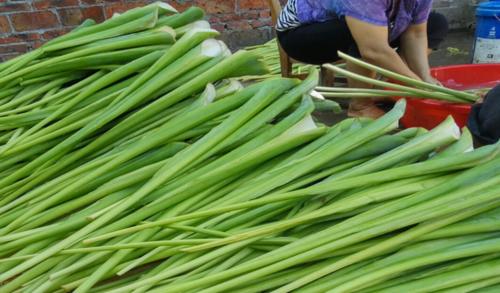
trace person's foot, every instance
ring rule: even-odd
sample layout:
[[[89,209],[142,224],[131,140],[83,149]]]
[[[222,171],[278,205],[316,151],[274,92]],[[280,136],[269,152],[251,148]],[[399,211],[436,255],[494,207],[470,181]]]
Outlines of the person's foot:
[[[354,100],[349,104],[348,115],[350,117],[354,117],[352,118],[360,117],[364,117],[368,118],[377,119],[383,116],[385,113],[382,109],[378,108],[374,102],[375,101],[369,100]]]

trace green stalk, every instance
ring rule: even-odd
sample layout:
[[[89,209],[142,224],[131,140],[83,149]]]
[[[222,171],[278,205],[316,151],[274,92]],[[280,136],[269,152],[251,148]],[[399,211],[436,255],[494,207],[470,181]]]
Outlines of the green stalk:
[[[97,42],[92,46],[67,54],[49,59],[27,67],[17,71],[4,77],[0,77],[0,85],[3,85],[11,81],[42,68],[46,68],[63,61],[71,60],[71,59],[84,56],[102,52],[128,48],[142,46],[163,44],[163,45],[172,43],[173,38],[171,34],[167,32],[154,32],[152,33],[144,34],[140,36],[128,38],[120,38],[107,40],[104,44],[97,44]]]
[[[66,61],[78,57],[86,56],[95,53],[110,52],[119,49],[126,49],[154,45],[171,45],[175,43],[175,32],[171,29],[162,29],[160,30],[149,30],[106,39],[79,46],[58,51],[48,55],[52,58],[62,58],[62,61]],[[68,55],[72,58],[63,58],[65,55]]]
[[[3,77],[7,76],[12,73],[24,67],[30,63],[31,62],[41,57],[45,54],[44,50],[39,48],[27,53],[23,55],[18,59],[16,57],[15,63],[9,67],[4,70],[1,71],[0,76]]]
[[[456,138],[457,132],[456,126],[452,120],[448,120],[439,127],[429,133],[428,135],[420,137],[411,142],[396,149],[348,171],[340,176],[335,174],[333,177],[323,182],[328,182],[334,179],[338,180],[350,176],[354,176],[376,171],[382,169],[408,157],[413,157],[422,153],[426,153],[444,143],[448,143]],[[229,239],[220,240],[210,244],[202,245],[188,249],[191,250],[211,248],[222,244],[231,243],[230,241],[242,239],[242,234],[237,236],[234,236]],[[245,237],[253,237],[258,235],[248,233]]]
[[[91,34],[87,34],[83,37],[75,38],[75,35],[85,30],[83,29],[73,35],[69,34],[67,35],[73,37],[69,40],[64,41],[61,37],[55,42],[46,44],[42,49],[46,52],[51,52],[86,44],[101,40],[136,32],[145,30],[149,28],[153,28],[156,24],[158,17],[158,12],[156,9],[151,12],[139,18],[131,20],[125,24]],[[99,26],[93,26],[88,28],[88,30],[97,28]]]
[[[378,97],[410,97],[417,98],[422,96],[406,92],[400,91],[389,91],[377,92],[373,92],[366,90],[362,91],[356,92],[355,93],[347,92],[318,92],[326,98],[343,98],[347,99],[356,98],[366,98],[368,99]]]
[[[342,291],[349,287],[358,286],[354,284],[362,284],[365,280],[375,277],[375,275],[383,276],[390,271],[394,272],[398,271],[399,272],[416,267],[448,261],[456,259],[476,256],[481,255],[486,255],[494,253],[498,253],[498,239],[489,239],[472,243],[456,246],[458,247],[452,247],[448,250],[413,259],[390,266],[387,267],[382,270],[364,276],[357,280],[346,283],[328,292],[352,292],[352,289],[346,289],[349,291]],[[373,282],[370,284],[376,284],[384,279],[377,279],[377,282]],[[444,287],[442,283],[438,286],[442,289]]]
[[[19,107],[0,113],[0,115],[9,115],[21,112],[32,110],[43,105],[45,105],[51,102],[55,102],[79,91],[90,84],[95,81],[96,75],[92,75],[62,90],[55,94],[50,97],[48,97],[42,101],[36,101],[27,105]]]
[[[40,69],[25,77],[34,80],[39,79],[48,74],[61,74],[62,71],[73,71],[79,69],[83,69],[96,66],[112,64],[121,64],[128,63],[156,51],[161,51],[164,53],[170,47],[165,45],[154,45],[148,46],[134,48],[101,53],[75,58],[67,61],[61,62],[49,68]],[[28,82],[24,81],[20,84],[25,84]]]
[[[449,262],[428,268],[429,269],[418,270],[415,272],[409,273],[396,279],[393,279],[382,284],[370,287],[370,289],[362,291],[366,292],[377,292],[377,290],[389,288],[417,280],[449,272],[458,270],[474,265],[492,260],[498,258],[499,254],[490,254],[490,255],[468,258],[461,260]]]
[[[391,121],[392,118],[390,114],[386,119],[390,121],[385,121],[381,122],[382,125],[376,125],[379,127],[383,125],[384,125],[383,128],[384,129],[388,128],[384,124],[388,122]],[[161,278],[165,278],[165,275],[161,275],[161,274],[154,277],[155,280],[160,280]],[[396,109],[396,111],[391,114],[395,115],[399,115],[399,113]],[[151,278],[147,280],[144,280],[144,282],[148,281],[148,280],[150,281],[154,278]],[[401,105],[405,106],[403,105],[405,104],[400,104],[400,108],[401,106]],[[134,286],[136,285],[138,284],[134,284]]]
[[[339,57],[347,61],[367,69],[372,70],[386,77],[406,83],[406,84],[415,86],[448,94],[454,96],[456,96],[469,101],[474,102],[478,100],[478,96],[462,91],[453,90],[445,87],[432,84],[410,78],[401,75],[382,68],[365,62],[359,59],[351,57],[349,55],[339,51],[338,53]]]
[[[92,95],[92,99],[97,99],[97,101],[86,106],[76,111],[60,120],[38,131],[34,134],[30,136],[30,140],[25,142],[18,146],[6,151],[5,155],[11,155],[25,150],[35,146],[39,143],[58,137],[74,130],[78,129],[87,124],[89,120],[96,118],[111,101],[119,95],[122,90],[134,80],[134,76],[124,81],[96,94]],[[110,92],[112,92],[108,95],[104,95]],[[87,99],[86,102],[91,99]]]
[[[132,20],[140,18],[155,12],[159,14],[162,14],[166,12],[177,12],[171,6],[165,3],[161,2],[156,2],[149,5],[142,7],[129,10],[125,13],[117,17],[114,17],[100,24],[80,28],[68,34],[59,37],[47,43],[46,46],[50,46],[53,45],[80,37],[84,37],[88,35],[98,33],[102,31],[108,30],[123,25],[129,24]]]
[[[18,83],[22,86],[27,86],[38,83],[46,82],[54,79],[59,78],[66,76],[69,73],[65,72],[58,71],[55,73],[49,74],[33,77],[33,78],[26,76],[24,78],[20,78]],[[79,71],[83,74],[86,74],[85,70],[83,70]]]
[[[429,234],[422,239],[434,239],[454,237],[459,235],[466,234],[473,234],[490,232],[494,232],[498,230],[498,224],[500,223],[499,214],[499,209],[495,209],[495,210],[467,220],[459,223],[454,224]]]
[[[194,144],[193,147],[199,146],[208,150],[205,145],[203,145],[204,141],[208,142],[208,138],[212,134],[217,136],[218,129],[221,131],[226,127],[232,126],[230,127],[232,128],[243,122],[235,122],[244,119],[248,119],[252,116],[246,117],[242,114],[245,110],[248,111],[252,108],[252,112],[257,111],[270,102],[270,101],[277,93],[281,93],[292,85],[294,83],[282,81],[281,84],[276,84],[277,87],[272,89],[275,93],[273,94],[267,91],[267,96],[265,97],[257,95],[246,104],[244,105],[220,125],[211,132],[206,136]],[[84,284],[82,288],[82,292],[89,289],[91,285],[90,283],[93,283],[98,280],[102,277],[95,273],[95,278],[90,280]],[[172,172],[169,165],[167,165],[167,170],[164,166],[158,173],[164,172],[165,176],[171,176],[175,173],[170,173]],[[159,177],[153,177],[150,183],[158,186],[159,183],[157,183],[154,181],[164,180]],[[135,195],[140,194],[142,189],[149,190],[153,189],[146,189],[149,183],[145,183],[147,184],[135,194]],[[200,183],[207,182],[211,182],[208,180],[200,180]],[[104,266],[101,275],[107,270]],[[256,105],[252,105],[252,102],[257,103]],[[182,162],[185,159],[183,158],[179,160]],[[269,89],[265,87],[261,90]],[[315,133],[311,135],[318,136]],[[221,173],[227,173],[225,170]],[[252,163],[256,163],[253,160]],[[137,236],[140,238],[140,234]],[[175,156],[173,159],[176,160]],[[225,132],[221,132],[221,134],[223,133]],[[111,268],[111,266],[108,267]],[[249,109],[244,109],[247,108]]]
[[[419,243],[411,244],[394,253],[375,261],[359,270],[353,271],[347,274],[343,274],[339,278],[336,274],[332,274],[327,277],[310,284],[309,286],[305,286],[301,291],[318,292],[323,292],[327,291],[331,288],[335,288],[341,286],[358,278],[362,278],[366,275],[376,273],[389,267],[397,266],[408,262],[419,261],[432,255],[438,257],[443,253],[450,251],[456,251],[457,247],[469,246],[485,240],[491,240],[492,235],[480,235],[476,236],[472,236],[465,236],[448,239],[441,239],[434,241],[430,241]],[[406,275],[400,275],[395,274],[391,281],[386,280],[386,282],[397,281],[404,284],[410,280],[405,280]],[[369,291],[377,291],[378,280],[370,285]],[[439,272],[439,267],[433,267],[429,266],[435,274]],[[415,270],[411,270],[421,275],[430,274],[434,274],[426,271],[421,273]],[[451,261],[447,263],[446,268],[453,268]],[[391,287],[390,285],[386,286],[384,282],[381,287]],[[435,265],[439,265],[439,261],[436,261]],[[368,245],[365,249],[369,249]]]
[[[327,182],[330,180],[336,180],[350,176],[356,176],[378,171],[397,165],[397,164],[413,158],[417,158],[427,154],[440,147],[445,146],[459,139],[460,132],[459,129],[452,118],[450,117],[435,128],[427,133],[411,140],[407,143],[385,153],[380,155],[373,159],[342,174],[332,176],[323,182]]]
[[[362,185],[366,186],[378,184],[412,177],[452,171],[471,167],[488,161],[498,153],[500,145],[485,147],[465,155],[459,158],[442,158],[383,171],[325,183],[321,183],[311,187],[291,192],[272,194],[263,198],[250,201],[244,203],[229,205],[216,209],[173,218],[141,225],[106,234],[87,240],[88,243],[142,230],[144,229],[181,222],[195,218],[217,215],[226,212],[255,207],[276,202],[300,199],[310,197],[314,195],[328,193],[359,187]],[[445,192],[451,188],[460,186],[476,180],[478,170],[475,170],[454,179],[452,184],[440,186],[441,192]],[[381,216],[373,214],[373,219],[378,218]],[[434,190],[428,192],[433,195]]]
[[[45,93],[55,87],[57,87],[73,80],[81,78],[82,76],[78,74],[76,75],[71,74],[68,76],[63,78],[57,79],[40,87],[37,87],[37,89],[32,91],[29,93],[15,98],[9,102],[0,106],[0,111],[0,115],[5,115],[7,110],[9,110],[17,106],[21,105],[25,102],[37,97]]]
[[[434,156],[433,158],[437,158],[447,156],[459,155],[474,150],[474,144],[472,135],[468,129],[464,128],[463,130],[462,128],[462,134],[459,140],[448,147]]]
[[[179,134],[182,131],[194,126],[204,121],[199,118],[206,116],[202,119],[209,119],[228,108],[234,107],[239,105],[246,97],[246,92],[241,100],[227,101],[223,100],[219,103],[207,106],[216,110],[212,111],[203,108],[193,112],[183,117],[169,122],[159,129],[149,135],[151,137],[146,144],[140,141],[126,153],[116,158],[108,164],[96,170],[82,179],[67,187],[49,200],[45,201],[31,210],[31,212],[24,215],[11,224],[9,229],[15,227],[36,213],[45,209],[51,205],[64,198],[77,189],[75,188],[81,188],[79,182],[88,182],[95,179],[116,167],[153,147],[158,145],[167,139]],[[204,112],[204,116],[199,114]],[[176,125],[173,129],[172,125]],[[164,131],[168,129],[170,131]]]
[[[134,95],[123,101],[115,106],[108,109],[100,117],[77,132],[57,146],[34,161],[25,166],[10,176],[0,181],[0,185],[7,184],[29,173],[34,169],[45,163],[50,159],[54,160],[66,153],[80,141],[94,132],[104,125],[128,110],[159,88],[162,83],[158,84],[159,76],[156,76],[155,79],[149,81],[143,86],[141,91],[134,92]],[[185,66],[185,61],[191,61],[197,64],[200,60],[205,60],[210,58],[209,54],[214,52],[209,50],[207,56],[203,54],[193,61],[191,60],[182,60],[174,63],[172,67],[168,67],[163,72],[168,78],[173,79],[176,75],[168,74],[170,70],[177,70],[177,67]],[[131,91],[130,89],[138,86],[137,81],[144,77],[151,70],[156,73],[156,67],[154,65],[149,70],[138,79],[120,95],[117,99],[124,97],[124,94]],[[187,47],[180,45],[178,50],[172,47],[167,56],[176,56]],[[59,170],[72,163],[79,158],[78,154],[71,160],[66,160],[64,164],[59,164]],[[162,63],[170,63],[160,59],[154,64]],[[194,50],[192,54],[197,54]],[[168,57],[167,60],[173,61]],[[49,173],[44,176],[49,176]],[[19,219],[18,223],[22,222]],[[179,41],[176,45],[180,43]]]
[[[241,140],[257,130],[261,126],[269,122],[281,113],[290,107],[305,93],[313,89],[315,84],[317,84],[319,77],[318,71],[314,71],[298,86],[292,90],[285,96],[278,100],[271,106],[267,108],[253,118],[254,123],[249,123],[230,136],[225,142],[212,151],[212,153],[216,153],[226,148],[231,148],[231,145]]]
[[[406,292],[413,292],[417,293],[434,291],[445,292],[487,292],[489,291],[479,290],[485,286],[490,286],[498,283],[498,275],[500,272],[500,259],[495,259],[465,267],[460,269],[431,276],[396,286],[383,289],[381,292],[388,293],[405,292],[404,290],[411,290]],[[468,288],[469,286],[475,289],[474,291],[468,290],[461,291],[462,288]],[[480,286],[476,287],[479,282]]]
[[[168,26],[174,28],[174,29],[188,24],[195,21],[199,20],[203,18],[205,14],[203,10],[197,7],[190,7],[183,12],[179,14],[175,14],[170,16],[162,16],[158,19],[157,24],[158,27],[164,26]]]
[[[213,145],[217,143],[219,137],[224,137],[228,135],[240,126],[240,124],[251,117],[255,113],[263,106],[258,107],[259,103],[268,102],[265,98],[262,102],[259,100],[264,98],[258,95],[243,107],[233,114],[233,118],[227,120],[213,131],[189,148],[187,152],[182,152],[182,156],[176,155],[171,162],[159,171],[162,176],[156,176],[140,189],[132,195],[123,203],[111,212],[99,218],[85,227],[53,246],[49,248],[37,256],[10,270],[0,275],[0,280],[4,281],[14,276],[43,261],[78,241],[83,237],[96,230],[124,211],[150,193],[157,187],[174,175],[188,164],[196,157],[207,151]],[[263,87],[262,93],[269,88]],[[268,95],[266,98],[271,99]],[[283,90],[280,87],[279,91]]]
[[[191,30],[196,29],[210,29],[211,27],[209,23],[207,21],[203,20],[200,20],[193,22],[181,27],[176,28],[175,33],[176,31],[176,36],[178,36],[180,37]]]
[[[58,255],[86,254],[95,252],[112,251],[135,248],[150,248],[165,247],[186,246],[200,244],[214,240],[214,238],[207,238],[199,239],[189,238],[189,239],[157,241],[137,242],[122,243],[111,245],[105,245],[93,247],[66,249],[59,252]],[[265,245],[272,244],[286,244],[291,242],[287,239],[265,239],[255,243],[257,244]],[[9,262],[29,259],[37,255],[35,254],[26,254],[21,256],[17,256],[1,259],[0,262]],[[227,232],[222,234],[227,235]]]
[[[49,116],[27,131],[17,141],[17,143],[21,143],[32,134],[35,133],[43,127],[93,94],[106,87],[124,78],[129,76],[139,70],[147,67],[155,62],[160,57],[163,52],[161,51],[153,51],[153,52],[135,60],[121,67],[116,70],[105,75],[105,73],[100,71],[94,74],[90,79],[96,80],[90,84],[89,87],[81,91],[76,97],[59,108]]]
[[[195,79],[194,83],[200,85],[205,83],[207,78],[211,79],[215,79],[219,76],[225,74],[225,71],[221,71],[222,68],[227,68],[227,66],[240,66],[242,62],[246,62],[247,58],[253,58],[243,52],[240,53],[235,55],[219,66],[215,67],[201,75],[199,78]],[[173,92],[165,97],[171,99],[163,101],[162,107],[165,107],[166,102],[168,103],[173,100],[176,101],[186,96],[195,91],[197,86],[194,86],[194,88],[191,83],[183,86],[174,92]],[[89,148],[81,151],[85,153],[90,151],[94,148],[98,149],[114,138],[114,136],[121,132],[118,131],[113,132],[109,132],[102,136],[92,144]],[[138,118],[142,115],[148,117],[157,113],[160,103],[154,103],[142,110],[138,112],[136,118]],[[136,124],[137,119],[130,120],[130,125]],[[123,130],[130,128],[128,124],[124,124],[122,128]],[[142,113],[145,111],[149,111],[151,113]],[[81,153],[77,158],[82,155]]]
[[[167,159],[184,149],[188,145],[181,143],[171,143],[157,150],[151,151],[123,166],[112,171],[98,179],[85,189],[81,191],[82,195],[74,200],[66,202],[47,211],[34,220],[30,220],[23,228],[24,229],[35,227],[65,214],[81,208],[106,196],[127,188],[132,187],[147,180],[165,163]]]
[[[382,81],[364,76],[359,74],[354,73],[331,64],[325,64],[324,67],[337,73],[342,74],[350,78],[366,83],[384,88],[389,88],[395,90],[403,91],[412,94],[417,95],[423,98],[429,98],[448,101],[453,102],[461,103],[465,103],[470,102],[465,100],[458,97],[447,94],[436,92],[431,92],[415,88]]]
[[[207,81],[220,79],[219,76],[223,76],[228,69],[228,66],[233,66],[237,67],[242,65],[249,60],[253,60],[253,56],[249,55],[244,52],[240,52],[224,62],[208,71],[197,78],[190,84],[186,84],[173,92],[168,94],[162,99],[153,103],[140,111],[132,115],[126,122],[119,125],[115,128],[105,134],[95,141],[87,148],[81,151],[77,156],[77,158],[94,150],[102,147],[112,140],[123,131],[125,131],[144,119],[152,116],[158,113],[160,109],[162,109],[174,103],[196,91],[201,84],[206,84]],[[247,91],[242,95],[247,95],[251,93]],[[185,124],[186,122],[181,121],[178,123]],[[167,138],[169,134],[172,132],[167,132]],[[186,120],[190,123],[192,121]]]
[[[194,288],[196,286],[201,286],[207,284],[213,284],[216,280],[220,281],[240,275],[244,272],[248,272],[257,268],[266,267],[253,273],[246,274],[245,276],[235,278],[230,281],[226,281],[223,286],[233,286],[236,284],[241,284],[241,280],[249,280],[258,274],[267,274],[278,268],[282,268],[286,264],[296,263],[290,257],[296,254],[297,250],[314,252],[314,247],[318,247],[323,244],[330,242],[332,238],[337,239],[343,235],[339,232],[345,230],[344,227],[357,227],[357,220],[350,220],[341,225],[337,225],[331,228],[305,238],[301,240],[270,253],[263,257],[249,263],[227,271],[223,273],[204,278],[188,284],[177,285],[175,288],[180,289]],[[453,184],[447,184],[439,186],[427,192],[429,195],[434,193],[438,190],[453,188]],[[370,174],[369,176],[359,176],[362,177],[380,180],[380,176],[388,180],[392,179],[379,175]],[[458,177],[454,179],[455,184],[467,184],[468,180],[463,180],[463,178]],[[359,186],[359,182],[364,182],[363,180],[355,179],[354,186]],[[271,263],[288,258],[287,262],[282,260],[282,264],[278,263],[271,265]],[[396,169],[408,168],[415,171],[414,165],[410,167],[401,167]],[[426,162],[426,164],[433,165],[437,160]],[[383,211],[389,211],[382,206],[379,210]],[[380,172],[381,174],[392,171],[391,170]],[[373,214],[375,219],[381,216]],[[362,217],[359,220],[369,220]],[[472,174],[468,174],[464,177],[472,176]],[[336,182],[337,187],[340,182]],[[349,233],[348,230],[343,233]],[[346,181],[352,180],[348,178]],[[315,189],[315,186],[310,189]],[[319,252],[324,250],[317,250]]]
[[[443,215],[442,217],[428,223],[409,230],[397,236],[365,250],[352,255],[321,270],[287,285],[277,292],[282,292],[294,288],[298,288],[312,281],[316,280],[341,268],[360,260],[364,260],[368,257],[372,257],[388,250],[391,251],[402,244],[427,233],[461,220],[466,219],[472,216],[492,209],[498,206],[498,201],[495,196],[499,196],[500,189],[496,188],[489,190],[485,189],[481,189],[481,185],[470,187],[457,192],[457,195],[466,196],[479,191],[481,195],[468,202],[463,199],[460,204],[444,207],[440,209],[439,214],[430,211],[424,216],[428,219],[438,216]],[[346,283],[331,291],[338,292],[349,292],[360,284],[369,279],[373,282],[372,275],[366,275],[351,282]],[[426,220],[415,217],[412,221],[419,222]],[[368,236],[371,230],[361,232]],[[492,187],[489,181],[486,181],[486,186]],[[500,180],[491,180],[493,185]],[[384,270],[376,272],[382,274]],[[376,226],[373,230],[377,230]]]
[[[22,89],[19,87],[15,87],[5,90],[3,90],[0,94],[0,98],[5,98],[13,95],[19,92]],[[4,104],[3,102],[2,104]]]

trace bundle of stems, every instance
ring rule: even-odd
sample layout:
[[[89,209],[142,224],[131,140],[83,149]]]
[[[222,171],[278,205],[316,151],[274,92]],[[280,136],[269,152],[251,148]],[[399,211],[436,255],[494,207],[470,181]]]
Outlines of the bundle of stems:
[[[261,80],[267,78],[281,76],[281,70],[280,57],[277,40],[278,39],[274,38],[269,41],[261,45],[249,46],[244,49],[247,50],[258,55],[261,61],[264,62],[269,69],[269,74],[265,75],[258,75],[244,76],[239,78],[240,80],[245,81],[250,81]],[[319,69],[319,66],[312,65],[308,64],[298,63],[294,63],[293,66],[292,73],[297,75],[302,74],[306,74],[312,69]]]
[[[319,73],[314,69],[304,81],[277,77],[245,86],[230,78],[265,73],[265,68],[256,55],[244,50],[231,55],[224,44],[212,38],[218,34],[199,22],[200,12],[196,7],[181,13],[165,14],[154,4],[115,17],[101,24],[86,23],[83,27],[46,45],[45,49],[3,65],[0,84],[9,90],[5,103],[0,104],[0,292],[329,292],[376,292],[477,290],[499,284],[499,245],[498,216],[500,212],[500,143],[473,150],[471,134],[465,130],[461,133],[451,117],[433,130],[412,129],[396,132],[407,102],[397,101],[395,108],[379,119],[347,119],[331,127],[317,124],[311,116],[317,105],[333,108],[313,102],[311,91],[318,85]],[[168,25],[183,35],[164,44],[114,46],[124,40],[146,40]],[[127,18],[144,18],[156,23],[145,29]],[[113,61],[113,71],[102,61],[104,55]],[[128,57],[119,56],[123,49],[132,54]],[[89,41],[75,40],[95,34]],[[49,71],[52,65],[64,72]],[[29,83],[21,81],[29,73]],[[80,64],[92,64],[92,70]]]
[[[480,95],[465,91],[456,90],[414,79],[393,72],[351,56],[342,52],[338,52],[339,57],[348,62],[369,70],[393,81],[389,82],[364,76],[332,64],[325,64],[324,67],[337,73],[353,79],[381,89],[372,89],[368,88],[364,89],[348,89],[332,87],[320,87],[316,89],[326,97],[337,98],[358,98],[405,97],[440,100],[455,103],[474,103],[480,99]]]

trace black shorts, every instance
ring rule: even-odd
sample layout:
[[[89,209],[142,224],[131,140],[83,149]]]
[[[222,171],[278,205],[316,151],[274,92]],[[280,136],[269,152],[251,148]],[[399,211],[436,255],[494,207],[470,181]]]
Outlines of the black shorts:
[[[347,52],[349,54],[356,57],[360,57],[359,51],[347,25],[344,18],[319,23],[315,23],[304,25],[294,29],[277,33],[278,39],[282,47],[289,56],[294,59],[309,64],[320,64],[338,61],[337,51]],[[438,13],[432,12],[429,17],[428,24],[428,37],[430,49],[437,49],[446,36],[448,31],[448,23],[445,17]],[[395,48],[399,46],[399,41],[397,40],[390,45]]]

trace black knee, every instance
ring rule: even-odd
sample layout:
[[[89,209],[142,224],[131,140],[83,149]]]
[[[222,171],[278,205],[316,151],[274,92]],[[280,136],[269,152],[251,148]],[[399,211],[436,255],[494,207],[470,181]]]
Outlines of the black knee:
[[[468,126],[477,141],[482,144],[495,144],[500,138],[500,84],[488,93],[483,103],[474,105],[468,122]]]
[[[449,25],[448,21],[445,16],[439,13],[435,12],[431,12],[429,16],[428,23],[428,31],[429,49],[437,50],[446,37],[448,33],[449,29]]]

